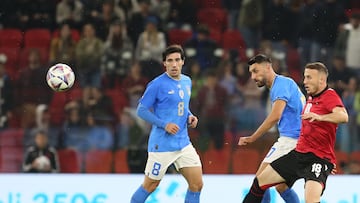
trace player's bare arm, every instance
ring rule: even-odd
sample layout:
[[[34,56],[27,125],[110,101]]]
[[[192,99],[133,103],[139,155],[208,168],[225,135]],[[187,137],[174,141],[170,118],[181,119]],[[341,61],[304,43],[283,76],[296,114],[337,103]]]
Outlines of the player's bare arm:
[[[332,111],[332,113],[322,115],[318,115],[318,114],[312,112],[306,113],[302,115],[302,119],[307,120],[311,121],[309,122],[318,121],[322,121],[336,123],[344,123],[348,122],[348,115],[346,109],[343,107],[335,107]]]
[[[259,127],[251,136],[247,137],[241,137],[239,140],[238,145],[246,145],[251,143],[255,141],[264,134],[276,124],[280,119],[282,115],[284,109],[286,105],[286,102],[283,100],[276,100],[273,104],[273,105],[272,109],[270,113],[267,117]]]
[[[196,128],[198,122],[198,118],[196,116],[192,115],[191,114],[188,118],[188,126],[192,128]]]

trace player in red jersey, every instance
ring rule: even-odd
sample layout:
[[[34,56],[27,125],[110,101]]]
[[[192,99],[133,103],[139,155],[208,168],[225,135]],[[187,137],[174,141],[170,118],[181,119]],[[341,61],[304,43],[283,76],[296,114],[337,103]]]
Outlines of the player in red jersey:
[[[250,190],[243,202],[246,203],[260,203],[266,189],[280,183],[285,183],[291,188],[295,181],[301,178],[305,178],[305,199],[306,203],[313,203],[320,202],[320,198],[325,188],[327,178],[334,168],[336,161],[334,151],[336,131],[338,124],[348,122],[348,115],[340,98],[335,91],[327,86],[327,81],[328,71],[324,64],[318,62],[305,65],[304,78],[304,84],[308,97],[307,102],[303,110],[301,132],[296,148],[286,155],[276,160],[266,167],[262,173],[255,178]]]

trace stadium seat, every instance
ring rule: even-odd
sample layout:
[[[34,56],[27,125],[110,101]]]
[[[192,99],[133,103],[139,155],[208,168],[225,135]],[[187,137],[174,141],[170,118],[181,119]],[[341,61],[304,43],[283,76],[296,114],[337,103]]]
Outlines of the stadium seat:
[[[203,8],[199,10],[197,14],[197,19],[199,23],[206,24],[210,29],[214,29],[220,31],[218,32],[223,32],[226,28],[227,30],[227,15],[225,10],[218,8]]]
[[[229,167],[230,163],[231,153],[230,149],[224,147],[223,149],[219,150],[213,149],[209,149],[202,154],[201,157],[203,166],[203,170],[205,174],[228,174],[229,172]]]
[[[245,59],[247,58],[246,53],[246,44],[241,34],[238,30],[231,30],[227,29],[229,30],[224,31],[222,35],[223,36],[222,41],[222,45],[223,49],[228,50],[235,50],[238,52],[240,59]]]
[[[222,1],[220,0],[197,0],[197,5],[201,8],[222,8]]]
[[[0,29],[0,47],[5,48],[20,48],[22,45],[23,40],[23,36],[21,30],[11,28],[8,28],[4,29]]]
[[[51,33],[48,29],[38,28],[33,28],[35,29],[30,29],[25,31],[24,38],[24,47],[37,48],[47,49],[48,50],[50,46],[51,37]]]
[[[350,157],[349,157],[351,161],[354,161],[360,163],[360,151],[354,151],[350,153]]]
[[[7,61],[5,65],[5,68],[10,78],[15,80],[17,78],[18,74],[18,64],[19,60],[20,48],[16,47],[0,47],[0,53],[2,53],[6,55],[7,59]]]
[[[21,147],[1,147],[0,150],[0,172],[5,172],[9,173],[20,172],[22,167],[23,155],[23,148]]]
[[[261,156],[259,152],[255,149],[238,149],[233,152],[232,163],[232,173],[235,174],[255,174],[261,162]]]
[[[222,45],[222,32],[218,31],[220,30],[214,29],[210,29],[210,31],[209,38],[213,40],[220,46]]]
[[[111,151],[107,150],[91,150],[86,153],[85,158],[85,172],[88,173],[111,173],[112,171],[112,164],[113,154]]]
[[[3,131],[1,131],[0,136],[0,146],[3,147],[23,147],[23,139],[24,133],[23,129],[7,129]]]
[[[344,167],[346,167],[346,164],[347,166],[350,160],[350,157],[348,153],[343,151],[337,150],[335,151],[336,161],[336,167],[337,173],[335,174],[344,174]]]
[[[59,160],[60,170],[61,173],[80,173],[79,158],[77,151],[73,149],[62,149],[57,151]]]
[[[76,42],[78,42],[80,39],[80,32],[76,29],[71,29],[71,33],[72,39]],[[59,30],[58,29],[56,30],[52,33],[52,38],[59,37]]]
[[[169,44],[176,44],[183,45],[184,43],[185,42],[192,37],[192,31],[179,29],[172,29],[168,31]]]
[[[114,172],[117,173],[130,173],[127,157],[128,157],[127,150],[123,149],[116,151],[114,157]]]

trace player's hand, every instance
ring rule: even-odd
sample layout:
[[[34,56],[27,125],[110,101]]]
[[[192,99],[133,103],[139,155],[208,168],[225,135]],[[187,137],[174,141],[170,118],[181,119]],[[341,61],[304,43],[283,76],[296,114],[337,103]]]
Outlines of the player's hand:
[[[310,112],[309,113],[305,113],[301,116],[303,120],[309,120],[309,122],[317,121],[321,121],[321,116],[317,114]]]
[[[251,136],[247,137],[240,137],[239,142],[238,140],[238,145],[243,146],[244,146],[253,142],[254,141]]]
[[[178,132],[179,128],[179,126],[173,123],[168,123],[165,127],[165,131],[171,134],[176,134]]]
[[[188,118],[188,126],[192,128],[196,128],[198,122],[198,118],[196,116],[192,115],[191,114]]]

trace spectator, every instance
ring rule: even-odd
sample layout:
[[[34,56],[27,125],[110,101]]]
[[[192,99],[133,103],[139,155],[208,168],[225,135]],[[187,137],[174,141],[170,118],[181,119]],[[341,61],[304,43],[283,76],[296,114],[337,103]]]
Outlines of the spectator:
[[[168,17],[166,20],[167,24],[166,28],[169,29],[176,27],[177,28],[194,28],[196,25],[196,7],[194,3],[194,1],[188,0],[176,0],[174,1],[170,1],[170,5]]]
[[[93,20],[96,26],[96,31],[97,35],[101,40],[105,41],[109,34],[110,27],[113,21],[119,20],[124,21],[125,17],[125,15],[121,9],[114,3],[114,0],[104,0],[101,6],[101,11],[98,16],[94,17]]]
[[[162,53],[165,49],[166,45],[166,41],[164,33],[158,30],[157,26],[159,22],[155,16],[149,16],[146,20],[146,24],[145,31],[140,34],[136,48],[135,53],[135,59],[141,63],[142,69],[143,74],[150,80],[157,76],[163,72],[162,59]]]
[[[6,73],[5,66],[7,59],[6,55],[1,53],[0,54],[0,102],[1,100],[0,107],[0,130],[6,128],[7,128],[8,121],[13,115],[12,110],[13,112],[14,106],[14,97],[13,92],[14,94],[14,88],[11,81],[9,77]]]
[[[113,135],[106,121],[102,121],[97,119],[93,114],[89,113],[87,116],[87,128],[86,137],[88,146],[87,150],[94,150],[92,149],[101,150],[112,150],[114,145],[113,140]]]
[[[300,56],[301,63],[301,67],[305,67],[305,65],[310,61],[311,50],[311,46],[313,38],[314,33],[313,24],[313,20],[315,13],[315,9],[317,5],[317,0],[309,0],[305,2],[300,11],[300,20],[298,26],[297,24],[298,34],[298,48]]]
[[[135,47],[138,41],[140,34],[144,31],[146,24],[147,18],[150,16],[154,15],[150,10],[150,5],[151,7],[150,0],[138,0],[139,7],[139,11],[134,12],[131,17],[129,22],[127,25],[127,29],[130,37]]]
[[[48,106],[44,104],[38,104],[35,110],[35,126],[31,128],[25,129],[24,138],[24,146],[28,147],[35,144],[33,143],[35,135],[39,131],[43,131],[47,136],[48,140],[48,144],[53,147],[58,148],[60,147],[60,128],[56,126],[54,126],[51,122],[51,115],[49,111]]]
[[[133,46],[131,42],[126,33],[126,28],[121,21],[118,20],[114,22],[110,28],[110,32],[104,46],[104,53],[102,57],[101,69],[106,82],[105,87],[108,88],[114,88],[117,82],[121,83],[121,82],[126,76],[131,65],[133,50]]]
[[[52,39],[51,41],[49,59],[50,64],[63,63],[70,65],[72,67],[74,67],[74,63],[75,51],[76,44],[72,37],[70,24],[64,23],[60,25],[59,36]]]
[[[101,57],[103,54],[103,43],[100,39],[96,37],[94,26],[90,23],[88,23],[83,26],[83,35],[76,47],[76,60],[77,64],[76,66],[78,75],[78,79],[83,90],[87,94],[95,88],[99,88],[101,84],[101,73],[100,69],[101,61]]]
[[[119,112],[119,116],[118,123],[116,126],[117,148],[123,148],[128,147],[133,148],[140,145],[145,143],[139,143],[145,139],[143,139],[145,134],[149,132],[150,126],[143,120],[136,115],[136,110],[138,103],[138,101],[141,97],[145,89],[148,82],[148,79],[141,75],[141,68],[139,63],[135,62],[132,66],[128,75],[123,81],[122,86],[126,94],[127,98],[129,102],[129,107],[124,108],[123,112]]]
[[[198,94],[196,108],[199,113],[200,126],[200,139],[204,139],[211,138],[216,149],[222,149],[224,144],[224,139],[226,116],[226,110],[227,98],[228,96],[226,90],[218,84],[218,79],[214,70],[209,70],[205,76],[205,82],[204,86],[200,89]],[[208,144],[208,142],[204,141],[199,141],[199,144]],[[209,146],[200,146],[200,148],[205,149]]]
[[[314,39],[311,46],[311,56],[310,61],[321,61],[325,63],[325,65],[330,65],[333,54],[334,47],[338,32],[339,32],[339,28],[346,20],[344,9],[341,4],[341,3],[335,0],[326,0],[321,2],[316,6],[313,20],[313,37]]]
[[[350,78],[353,77],[353,71],[347,67],[346,68],[345,59],[341,56],[335,56],[333,59],[333,64],[330,70],[328,85],[334,89],[339,95],[342,95],[343,91],[347,89],[349,82]]]
[[[38,173],[55,173],[59,172],[59,166],[57,152],[53,147],[48,145],[48,141],[46,132],[40,131],[36,133],[35,140],[35,145],[28,148],[25,155],[23,166],[23,172]]]
[[[194,35],[194,37],[185,42],[184,46],[186,51],[188,55],[193,56],[194,59],[199,63],[201,68],[201,72],[204,72],[207,68],[212,67],[216,67],[216,62],[215,58],[214,53],[218,46],[215,41],[214,41],[209,37],[210,33],[209,29],[206,25],[202,24],[197,27],[197,31]],[[190,49],[192,53],[194,54],[189,54]]]
[[[353,12],[351,15],[350,20],[350,24],[347,25],[349,26],[345,26],[345,29],[340,32],[336,40],[334,52],[334,55],[337,56],[344,57],[346,66],[353,70],[355,74],[359,77],[360,75],[360,58],[358,53],[360,52],[360,12]]]
[[[56,1],[40,0],[18,0],[16,1],[17,15],[17,19],[19,27],[19,28],[23,29],[36,28],[47,28],[53,30],[56,24],[55,19]]]
[[[238,27],[238,21],[240,10],[242,6],[243,0],[222,0],[223,7],[227,10],[228,16],[228,21],[229,29],[237,29]],[[254,15],[253,17],[255,17]]]
[[[124,12],[125,19],[121,19],[126,23],[124,24],[128,24],[130,21],[130,19],[134,12],[139,9],[138,6],[137,0],[118,0],[118,5],[120,9],[122,9],[123,14]]]
[[[80,24],[83,22],[84,14],[84,8],[83,4],[81,0],[62,0],[57,4],[56,9],[56,23],[60,25],[66,22],[77,28],[80,28]]]
[[[29,51],[28,58],[28,63],[27,67],[19,67],[22,69],[19,73],[18,84],[17,82],[18,94],[17,101],[21,104],[29,103],[36,104],[49,104],[52,94],[51,90],[47,85],[45,80],[46,76],[47,69],[41,61],[41,55],[38,49],[34,48]]]
[[[251,49],[257,49],[259,46],[258,42],[259,42],[261,34],[261,30],[260,29],[262,24],[263,18],[263,10],[262,1],[260,0],[253,0],[251,1],[243,0],[240,7],[238,23],[237,27],[239,28],[241,32],[247,47]]]
[[[85,120],[81,120],[81,114],[80,109],[78,103],[74,102],[69,102],[65,107],[66,119],[64,122],[62,129],[62,141],[64,148],[71,148],[76,150],[80,152],[85,152],[87,148],[86,137]]]
[[[231,61],[229,60],[224,60],[223,62],[222,60],[218,66],[219,84],[226,90],[227,94],[230,98],[235,95],[236,87],[237,80],[233,73],[233,65]]]

